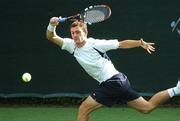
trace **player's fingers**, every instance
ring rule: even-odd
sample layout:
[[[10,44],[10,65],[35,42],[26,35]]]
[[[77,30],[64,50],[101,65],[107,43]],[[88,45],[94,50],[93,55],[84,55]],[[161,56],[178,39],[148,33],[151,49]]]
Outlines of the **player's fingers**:
[[[155,43],[147,43],[150,45],[155,45]]]
[[[59,22],[58,20],[60,19],[57,17],[52,17],[50,20],[50,22],[52,25],[57,26]]]
[[[151,53],[151,52],[148,48],[147,50],[150,55]]]
[[[149,48],[151,51],[155,51],[155,48],[151,46]]]

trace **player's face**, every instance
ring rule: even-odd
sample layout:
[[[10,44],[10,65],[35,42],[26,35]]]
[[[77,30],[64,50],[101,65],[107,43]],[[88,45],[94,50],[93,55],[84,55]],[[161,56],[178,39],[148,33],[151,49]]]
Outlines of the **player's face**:
[[[83,29],[81,27],[77,26],[75,27],[73,27],[70,29],[72,38],[75,42],[77,44],[84,42],[87,37],[87,33],[83,31]]]

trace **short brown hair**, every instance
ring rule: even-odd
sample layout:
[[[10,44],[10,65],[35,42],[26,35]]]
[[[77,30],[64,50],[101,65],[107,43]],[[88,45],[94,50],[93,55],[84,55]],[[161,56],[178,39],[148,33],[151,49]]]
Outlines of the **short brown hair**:
[[[87,32],[87,24],[81,21],[77,21],[79,20],[75,21],[71,24],[70,28],[72,28],[78,26],[82,28],[84,32],[88,33]]]

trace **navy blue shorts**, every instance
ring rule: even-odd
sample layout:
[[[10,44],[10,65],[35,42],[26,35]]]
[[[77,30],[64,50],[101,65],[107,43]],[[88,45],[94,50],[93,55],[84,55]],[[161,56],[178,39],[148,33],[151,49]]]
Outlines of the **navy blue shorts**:
[[[91,93],[91,97],[99,103],[104,105],[110,107],[114,104],[123,103],[128,103],[126,102],[131,101],[140,97],[140,95],[135,91],[131,88],[130,83],[126,76],[122,73],[118,73],[120,74],[115,75],[109,79],[104,82],[103,82]]]

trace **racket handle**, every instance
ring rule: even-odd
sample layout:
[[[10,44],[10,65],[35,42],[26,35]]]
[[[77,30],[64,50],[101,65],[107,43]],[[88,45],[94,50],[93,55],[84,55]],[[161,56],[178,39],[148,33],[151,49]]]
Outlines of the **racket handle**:
[[[60,16],[58,21],[61,22],[65,22],[67,19],[67,17],[62,17],[64,18],[61,17]]]

